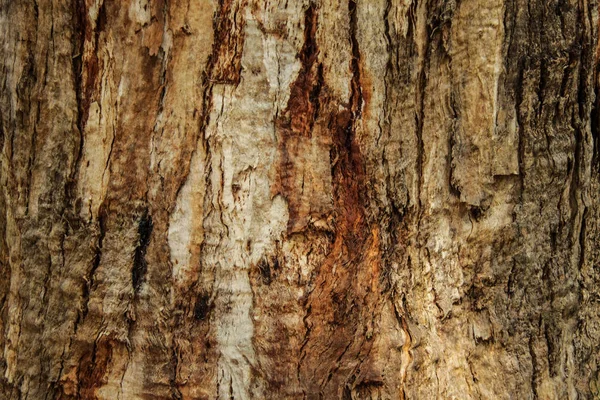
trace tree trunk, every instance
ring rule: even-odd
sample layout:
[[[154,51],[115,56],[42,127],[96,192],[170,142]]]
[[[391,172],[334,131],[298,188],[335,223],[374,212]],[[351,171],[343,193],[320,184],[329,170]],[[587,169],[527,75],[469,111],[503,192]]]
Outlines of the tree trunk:
[[[20,399],[600,399],[600,114],[598,110],[598,5],[595,0],[123,0],[0,0],[0,398]]]

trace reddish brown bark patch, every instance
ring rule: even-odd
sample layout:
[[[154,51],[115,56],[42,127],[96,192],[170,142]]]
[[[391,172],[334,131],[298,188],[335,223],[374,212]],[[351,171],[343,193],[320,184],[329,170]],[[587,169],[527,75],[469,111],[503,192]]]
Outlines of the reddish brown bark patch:
[[[79,387],[77,397],[85,399],[97,399],[97,390],[107,383],[107,373],[112,356],[114,346],[123,345],[112,338],[106,337],[98,339],[90,351],[86,352],[80,360],[79,364],[78,377]]]
[[[335,217],[335,241],[331,251],[319,271],[315,281],[315,289],[310,295],[306,303],[307,314],[305,321],[308,332],[303,347],[299,372],[301,381],[312,382],[306,389],[308,398],[318,397],[333,398],[343,397],[349,388],[378,386],[382,382],[379,371],[375,369],[369,358],[377,323],[376,316],[380,314],[380,297],[381,253],[380,234],[378,228],[369,224],[366,215],[366,202],[365,163],[356,135],[356,129],[360,121],[364,99],[362,92],[360,70],[360,54],[356,37],[356,4],[351,0],[349,4],[350,24],[350,37],[353,56],[349,67],[352,73],[351,94],[348,106],[340,111],[333,107],[328,119],[327,129],[332,139],[331,156],[331,168]]]
[[[288,135],[296,135],[306,137],[310,137],[315,122],[318,116],[319,108],[319,97],[321,89],[323,85],[323,73],[322,66],[317,63],[318,59],[318,51],[316,39],[317,21],[317,13],[316,8],[312,3],[305,12],[304,44],[298,56],[301,63],[301,68],[296,80],[292,85],[289,100],[287,106],[278,122],[280,128]]]
[[[241,77],[241,60],[244,41],[244,29],[245,21],[243,15],[243,10],[246,5],[246,0],[221,0],[219,9],[214,18],[214,29],[215,35],[209,73],[209,78],[212,83],[239,84]]]
[[[289,212],[288,233],[301,231],[307,225],[311,212],[310,207],[306,207],[307,203],[311,203],[310,194],[312,189],[318,190],[323,188],[305,188],[304,169],[307,164],[307,155],[304,151],[313,145],[313,140],[320,140],[313,137],[313,131],[322,111],[324,85],[323,68],[318,61],[319,52],[316,39],[316,33],[318,26],[318,19],[317,8],[312,4],[305,10],[304,44],[297,56],[301,63],[301,67],[297,77],[290,89],[290,96],[286,109],[281,112],[276,123],[279,142],[279,162],[274,192],[281,194],[287,199]]]

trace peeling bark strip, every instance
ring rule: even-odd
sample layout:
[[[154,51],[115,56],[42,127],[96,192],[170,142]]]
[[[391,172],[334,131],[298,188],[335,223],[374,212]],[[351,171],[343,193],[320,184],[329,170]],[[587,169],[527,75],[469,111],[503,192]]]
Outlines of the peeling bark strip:
[[[0,0],[0,399],[434,399],[594,399],[600,397],[600,263],[599,24],[598,4],[556,0],[369,1],[147,0]]]

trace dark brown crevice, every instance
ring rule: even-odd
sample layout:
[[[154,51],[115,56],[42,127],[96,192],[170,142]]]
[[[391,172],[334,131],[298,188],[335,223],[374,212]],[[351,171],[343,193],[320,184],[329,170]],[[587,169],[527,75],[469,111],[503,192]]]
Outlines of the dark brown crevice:
[[[31,130],[31,136],[29,144],[30,155],[27,159],[26,172],[26,182],[24,190],[25,206],[25,216],[29,215],[29,205],[33,168],[36,156],[37,128],[40,117],[40,100],[31,94],[39,80],[35,74],[35,57],[30,49],[27,50],[27,56],[21,77],[19,79],[16,89],[17,98],[21,103],[22,108],[21,115],[21,123],[19,127],[24,130],[29,126],[28,119],[32,114],[36,117]],[[11,137],[11,151],[14,155],[14,149],[12,141],[15,135],[14,133]],[[17,112],[17,119],[19,116],[19,112]]]
[[[177,380],[178,369],[179,363],[179,359],[175,345],[171,350],[171,355],[170,359],[171,367],[171,375],[169,378],[169,382],[171,394],[171,399],[176,400],[181,400],[183,397],[181,392],[178,387]]]
[[[417,84],[415,91],[417,97],[416,101],[417,109],[415,116],[417,144],[416,171],[418,178],[418,190],[417,195],[418,213],[421,214],[422,206],[421,194],[423,185],[423,178],[424,148],[423,131],[425,116],[425,94],[427,86],[427,76],[429,68],[429,62],[432,50],[431,49],[431,29],[428,23],[427,25],[426,34],[425,53],[420,70],[418,73]]]
[[[437,10],[432,10],[428,18],[427,29],[427,34],[426,53],[424,65],[419,75],[420,79],[425,79],[430,67],[429,63],[432,58],[439,58],[440,63],[447,62],[451,70],[452,66],[452,58],[448,42],[450,36],[449,32],[452,24],[452,17],[456,7],[456,3],[452,2],[447,2],[439,5]],[[462,162],[457,158],[456,160],[454,157],[458,124],[461,119],[460,107],[457,107],[456,94],[458,83],[454,81],[452,72],[450,72],[450,98],[449,102],[452,121],[448,135],[448,152],[446,157],[448,186],[450,194],[459,199],[461,198],[462,186],[460,181],[454,174],[456,164]],[[418,129],[420,139],[422,142],[422,134],[424,119],[424,109],[423,104],[427,82],[422,82],[420,95],[419,114],[419,118],[421,125]],[[431,57],[434,52],[438,53],[440,57]],[[423,158],[424,148],[418,153]],[[422,167],[423,160],[418,164]],[[422,171],[418,174],[421,178]]]
[[[514,286],[515,284],[516,273],[518,272],[514,270],[517,269],[517,260],[513,257],[512,261],[512,265],[508,275],[506,289],[506,294],[510,300],[515,292]]]
[[[98,336],[94,342],[91,351],[87,351],[79,360],[79,366],[77,376],[77,399],[97,399],[96,389],[100,387],[106,382],[105,375],[111,361],[113,348],[117,341],[111,337],[102,337]]]
[[[519,181],[520,185],[519,190],[519,202],[523,204],[523,197],[525,190],[525,180],[526,176],[525,165],[525,144],[524,121],[521,109],[523,100],[523,89],[525,69],[525,61],[522,57],[519,61],[517,73],[518,75],[515,93],[515,99],[518,140],[518,151]]]
[[[318,15],[316,6],[312,3],[304,12],[304,45],[297,56],[301,65],[297,78],[290,88],[290,95],[286,109],[281,114],[281,118],[278,122],[279,130],[283,132],[283,136],[294,135],[310,137],[321,106],[319,98],[324,85],[323,79],[323,65],[317,64],[319,51],[317,46],[316,35],[318,24],[317,19]]]
[[[598,65],[594,69],[593,83],[594,81],[594,96],[595,100],[592,106],[591,113],[591,134],[593,143],[591,164],[594,171],[600,172],[600,111],[599,113],[600,105],[600,88],[597,82],[599,70]]]
[[[3,114],[1,108],[0,109],[0,151],[4,151],[4,147],[6,136],[5,132],[4,119]]]
[[[318,25],[318,7],[311,3],[304,12],[304,43],[296,57],[300,62],[300,70],[296,79],[290,86],[290,96],[285,109],[279,113],[275,123],[278,139],[279,160],[278,161],[276,183],[273,189],[274,194],[281,194],[288,202],[289,217],[287,229],[289,234],[303,229],[307,222],[307,217],[300,212],[304,200],[302,187],[298,187],[296,178],[301,172],[305,161],[299,149],[301,143],[305,143],[312,138],[315,125],[323,112],[323,108],[325,89],[323,65],[319,61],[319,51],[316,36]]]
[[[383,79],[384,83],[383,94],[384,101],[383,102],[383,117],[384,123],[387,128],[389,137],[390,121],[390,112],[388,104],[390,78],[390,74],[393,74],[394,64],[394,58],[393,53],[395,50],[395,46],[391,36],[390,15],[390,10],[392,6],[391,0],[386,0],[383,16],[384,28],[384,34],[386,46],[387,60]],[[383,135],[384,129],[379,119],[378,123],[380,131],[376,141],[377,146],[379,146],[381,137]],[[386,176],[386,187],[389,192],[389,180],[389,172]],[[385,158],[385,147],[383,150],[383,157],[384,163],[388,164]],[[409,23],[409,30],[411,29]]]
[[[169,65],[170,58],[170,54],[161,46],[158,51],[157,56],[162,59],[161,70],[159,76],[160,93],[158,97],[157,111],[156,115],[155,124],[155,129],[158,125],[158,116],[161,116],[164,110],[165,102],[166,97],[168,89],[168,84],[167,73]],[[163,8],[162,9],[163,19],[162,23],[165,28],[165,30],[168,25],[168,21],[169,15],[168,6],[169,8],[168,0],[164,0]],[[157,134],[154,131],[153,134]],[[160,131],[159,134],[163,134]],[[154,152],[154,149],[150,150]]]
[[[98,229],[99,229],[97,246],[95,252],[91,268],[86,278],[83,286],[82,301],[82,309],[81,316],[77,318],[74,330],[76,332],[79,324],[84,320],[88,313],[88,305],[91,291],[94,287],[94,276],[100,264],[102,256],[103,241],[106,233],[107,213],[105,205],[101,204],[98,214]]]
[[[450,194],[454,196],[458,199],[460,199],[461,193],[460,186],[459,182],[455,179],[454,174],[454,169],[452,152],[453,152],[456,141],[455,136],[457,127],[456,127],[458,119],[460,118],[457,111],[454,88],[454,85],[452,85],[453,89],[451,90],[450,97],[450,102],[453,120],[451,130],[448,136],[448,152],[447,156],[448,174],[448,181]]]
[[[537,95],[538,99],[538,103],[535,112],[537,121],[543,118],[544,102],[546,98],[545,95],[547,91],[548,82],[548,76],[549,72],[547,63],[548,64],[547,60],[542,56],[539,61],[539,70],[538,83],[537,88],[534,88],[534,90]]]
[[[98,58],[100,37],[104,31],[107,24],[107,9],[106,2],[109,0],[103,0],[100,5],[95,23],[95,29],[92,30],[92,26],[88,22],[87,9],[84,4],[79,8],[79,12],[84,14],[80,16],[84,36],[80,51],[84,51],[86,42],[92,42],[92,49],[89,54],[91,58],[85,59],[83,53],[81,56],[81,75],[83,76],[84,68],[87,74],[85,82],[79,82],[81,92],[79,93],[80,99],[80,124],[79,128],[83,133],[89,114],[89,108],[98,84],[98,79],[100,71],[100,62]],[[78,0],[82,2],[85,0]],[[82,80],[82,77],[78,79]]]
[[[73,25],[75,25],[72,61],[73,87],[77,105],[77,119],[76,124],[78,129],[79,137],[78,147],[73,166],[66,189],[66,198],[71,199],[75,197],[74,193],[76,186],[76,176],[83,152],[84,140],[83,114],[82,101],[83,88],[82,83],[83,61],[83,52],[85,41],[85,34],[87,22],[85,0],[74,0],[74,6]]]
[[[580,272],[583,270],[584,264],[586,260],[585,255],[586,257],[586,240],[587,226],[588,208],[584,206],[581,219],[581,226],[579,231],[579,235],[578,239],[579,243],[579,254],[578,267]]]
[[[338,232],[344,236],[360,238],[359,242],[364,242],[365,231],[354,223],[360,221],[364,229],[364,217],[365,167],[359,145],[356,140],[356,123],[361,117],[361,111],[363,103],[360,69],[360,52],[356,36],[357,28],[357,16],[356,9],[357,5],[354,0],[350,0],[348,4],[350,19],[349,29],[352,52],[350,67],[352,73],[351,84],[351,93],[349,109],[343,110],[335,115],[330,123],[334,135],[332,160],[338,160],[332,166],[332,173],[334,189],[334,201],[337,205],[335,209],[344,209],[348,212],[341,217],[346,222],[338,225]],[[359,228],[355,230],[350,228]]]
[[[499,85],[502,84],[501,90],[502,96],[508,104],[514,104],[515,118],[517,122],[517,157],[520,197],[522,198],[524,183],[524,162],[523,122],[520,110],[520,106],[522,102],[522,91],[524,63],[524,59],[523,55],[528,53],[521,42],[520,37],[515,33],[519,31],[517,28],[518,22],[518,12],[519,8],[515,0],[510,0],[505,3],[502,21],[505,34],[505,39],[502,46],[503,66],[503,71],[501,72]],[[517,57],[510,57],[515,54],[521,55]]]
[[[593,66],[591,69],[591,95],[593,100],[591,111],[591,133],[593,146],[592,147],[592,152],[591,163],[593,172],[600,172],[600,61],[600,44],[598,41],[598,37],[600,33],[600,19],[599,19],[595,29],[593,27],[592,30],[596,39],[596,45],[595,52],[592,48],[592,62]],[[589,10],[588,15],[590,19],[593,14],[593,10]],[[591,20],[589,25],[593,26],[593,22]],[[594,4],[590,4],[589,7],[592,8]]]
[[[360,118],[361,116],[363,101],[363,97],[361,84],[360,65],[361,56],[356,34],[357,36],[357,5],[356,0],[349,0],[350,30],[350,36],[352,51],[351,67],[352,75],[351,87],[352,91],[351,100],[351,104],[353,115],[353,122]]]
[[[272,284],[273,277],[272,270],[268,259],[263,258],[258,262],[257,267],[259,272],[262,279],[263,284],[268,285]]]
[[[352,254],[362,246],[366,237],[366,227],[364,217],[365,167],[359,145],[356,140],[356,123],[360,119],[363,100],[362,94],[360,70],[360,53],[356,37],[357,27],[356,1],[350,0],[348,4],[350,20],[349,30],[352,52],[350,67],[352,73],[351,84],[351,95],[349,103],[349,108],[334,115],[330,125],[333,134],[332,161],[332,178],[335,208],[347,211],[337,223],[336,235],[342,235],[348,247],[353,250],[349,256],[350,260],[354,258]]]
[[[559,349],[560,347],[556,345],[557,340],[562,334],[562,328],[555,325],[550,321],[544,323],[543,332],[543,336],[546,342],[547,352],[548,371],[551,378],[555,378],[559,372],[560,365],[559,356],[560,358]]]
[[[73,15],[74,37],[72,45],[73,46],[72,57],[72,70],[74,81],[75,94],[77,99],[78,115],[78,125],[81,129],[82,115],[81,103],[82,97],[82,72],[83,64],[82,59],[85,41],[85,32],[87,28],[86,7],[84,0],[73,0],[73,7],[74,11]]]
[[[400,88],[410,85],[412,80],[411,73],[414,62],[400,61],[404,59],[413,61],[415,54],[414,25],[414,15],[415,3],[411,4],[407,12],[407,21],[409,21],[405,37],[402,41],[395,33],[390,17],[393,7],[391,0],[386,0],[385,8],[383,16],[384,20],[387,58],[384,80],[384,98],[382,131],[377,140],[378,147],[384,131],[389,139],[392,135],[392,122],[398,106],[398,92]],[[388,158],[388,150],[385,145],[382,152],[382,162],[386,171],[385,178],[386,196],[390,204],[388,212],[389,220],[387,230],[390,234],[383,248],[395,250],[383,252],[385,259],[390,260],[397,256],[396,252],[402,247],[393,245],[402,242],[402,233],[406,224],[406,216],[412,199],[411,194],[404,182],[400,188],[395,187],[398,183],[398,171],[394,174],[390,169],[390,164]],[[387,267],[384,271],[386,283],[389,287],[393,286],[391,279],[391,269]],[[391,265],[390,261],[384,261],[384,265]],[[390,100],[396,98],[395,102]]]
[[[393,306],[394,314],[399,325],[406,336],[406,340],[402,347],[403,352],[408,356],[408,364],[411,365],[413,356],[411,349],[413,343],[413,339],[408,326],[408,317],[410,317],[408,314],[405,303],[406,302],[406,298],[403,294],[402,299],[403,304],[402,307],[402,312],[400,311],[396,302],[393,302]],[[401,385],[403,391],[405,386],[406,380],[406,375],[402,376]]]
[[[310,103],[313,104],[314,111],[313,116],[311,120],[311,126],[310,128],[312,132],[314,125],[315,121],[319,118],[320,104],[319,100],[322,88],[324,87],[323,65],[319,64],[317,68],[317,81],[312,90],[310,91],[309,98]]]
[[[152,218],[146,209],[140,218],[138,225],[138,244],[135,249],[132,271],[132,285],[135,292],[138,292],[145,278],[147,270],[146,252],[149,244],[153,228]]]
[[[584,261],[585,235],[587,208],[583,201],[582,196],[586,189],[586,178],[582,175],[586,174],[587,166],[583,164],[587,161],[593,169],[594,162],[596,141],[595,132],[598,128],[595,124],[595,107],[599,102],[594,98],[595,93],[596,65],[595,48],[589,39],[590,35],[581,29],[577,31],[579,37],[577,41],[581,46],[579,53],[579,75],[577,97],[578,120],[571,123],[575,130],[575,141],[573,178],[570,190],[570,201],[571,209],[576,211],[573,213],[572,228],[579,227],[579,231],[571,230],[573,246],[579,245],[579,249],[573,249],[579,252],[578,266],[581,271]],[[592,143],[591,154],[587,154],[586,143],[588,141],[586,129],[588,120],[590,124],[590,132]],[[578,14],[579,25],[585,28],[586,24],[582,10]],[[571,117],[575,120],[575,113],[573,112]]]
[[[193,315],[195,320],[202,321],[206,319],[212,308],[210,296],[208,293],[202,293],[197,296],[194,306]]]
[[[528,347],[532,365],[531,387],[534,400],[535,399],[539,399],[538,395],[537,384],[539,372],[539,367],[537,362],[537,358],[533,346],[533,336],[530,336],[528,342]]]

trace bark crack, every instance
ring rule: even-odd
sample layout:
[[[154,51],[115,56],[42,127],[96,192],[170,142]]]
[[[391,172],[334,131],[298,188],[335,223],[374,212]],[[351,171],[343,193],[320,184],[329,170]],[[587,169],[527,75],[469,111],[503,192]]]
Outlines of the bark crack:
[[[103,243],[106,232],[107,213],[104,203],[99,207],[98,222],[98,230],[99,228],[98,238],[92,265],[84,283],[82,297],[82,310],[81,317],[76,320],[74,331],[76,333],[79,325],[86,317],[88,313],[88,305],[90,298],[90,294],[94,287],[94,276],[101,262]]]
[[[152,217],[148,214],[148,210],[146,209],[139,220],[138,227],[138,244],[135,249],[132,271],[132,285],[135,293],[137,294],[145,278],[147,270],[146,252],[149,244],[153,228]]]

